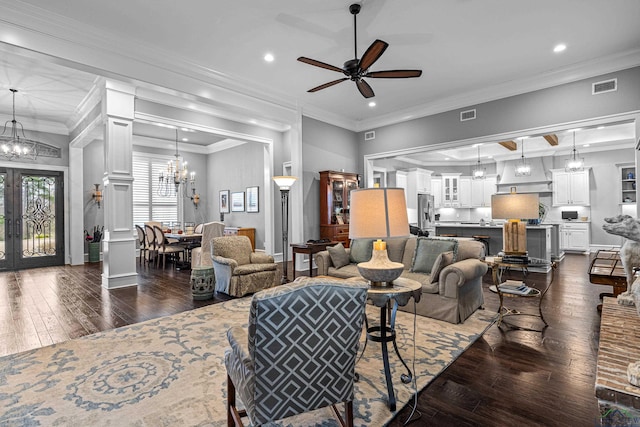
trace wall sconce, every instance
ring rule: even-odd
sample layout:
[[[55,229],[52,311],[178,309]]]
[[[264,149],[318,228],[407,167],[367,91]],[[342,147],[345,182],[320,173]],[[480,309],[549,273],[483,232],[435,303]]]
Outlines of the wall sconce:
[[[99,184],[94,184],[95,188],[92,193],[92,198],[93,200],[97,205],[99,209],[103,197],[102,192],[99,188]]]
[[[195,209],[197,209],[200,201],[200,195],[196,193],[196,192],[195,188],[192,188],[192,195],[190,198],[192,201],[194,205]]]

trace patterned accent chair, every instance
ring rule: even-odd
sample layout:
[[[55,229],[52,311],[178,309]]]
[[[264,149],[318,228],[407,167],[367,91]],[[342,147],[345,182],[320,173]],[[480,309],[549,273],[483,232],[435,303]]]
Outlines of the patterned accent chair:
[[[353,426],[353,409],[355,364],[363,323],[367,294],[367,284],[363,282],[347,283],[341,279],[300,277],[294,282],[256,293],[252,298],[247,331],[239,326],[228,330],[227,335],[231,348],[225,351],[225,364],[227,372],[227,425],[243,425],[240,418],[247,415],[252,425],[256,426],[331,405],[342,426]],[[345,402],[345,416],[344,421],[335,404]],[[236,392],[246,409],[240,412],[236,407]]]
[[[202,228],[202,237],[200,246],[193,248],[191,252],[192,266],[198,267],[199,266],[212,266],[211,253],[211,242],[214,237],[220,237],[224,235],[224,230],[225,226],[224,223],[215,221],[204,224]]]
[[[264,253],[253,252],[250,239],[246,236],[225,236],[221,237],[214,237],[211,242],[211,257],[216,279],[216,285],[215,290],[233,296],[239,297],[265,289],[273,287],[276,283],[277,267],[273,257]]]

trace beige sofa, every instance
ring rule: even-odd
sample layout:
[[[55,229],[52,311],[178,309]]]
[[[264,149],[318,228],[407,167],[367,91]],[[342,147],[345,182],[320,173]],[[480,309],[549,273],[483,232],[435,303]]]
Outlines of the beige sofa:
[[[445,266],[440,272],[437,278],[432,279],[431,274],[411,272],[418,239],[414,237],[387,240],[387,250],[390,261],[401,262],[405,267],[401,277],[416,280],[422,283],[422,296],[416,308],[417,314],[453,323],[458,323],[462,322],[484,303],[482,287],[482,279],[488,269],[487,265],[479,259],[484,257],[484,246],[481,242],[465,240],[458,241],[457,255],[455,262]],[[356,263],[351,263],[339,268],[334,267],[329,251],[323,251],[316,254],[315,259],[319,275],[347,278],[359,276]],[[413,302],[399,309],[412,313],[414,309]]]

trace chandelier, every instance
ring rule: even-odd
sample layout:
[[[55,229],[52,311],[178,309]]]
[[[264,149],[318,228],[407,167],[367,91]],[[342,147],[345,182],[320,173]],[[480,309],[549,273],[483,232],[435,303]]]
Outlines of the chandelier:
[[[11,88],[12,96],[12,119],[5,122],[4,128],[0,138],[0,157],[11,160],[20,159],[35,160],[38,156],[53,157],[61,157],[61,149],[55,146],[26,138],[22,124],[16,120],[15,107],[15,95],[19,90]],[[6,136],[6,134],[9,127],[11,129]]]
[[[482,165],[480,161],[480,144],[477,145],[478,151],[478,157],[476,167],[473,169],[472,174],[472,179],[477,180],[486,178],[486,170]]]
[[[199,196],[196,192],[195,187],[195,172],[188,172],[187,161],[181,161],[178,149],[178,131],[176,128],[175,148],[176,146],[175,159],[168,162],[165,172],[160,170],[157,194],[164,197],[174,197],[181,194],[185,197],[191,199],[197,207],[199,200]]]
[[[531,174],[531,166],[527,161],[525,158],[524,153],[524,139],[526,138],[521,138],[521,145],[522,151],[521,158],[520,162],[516,165],[515,170],[515,176],[530,176]]]
[[[584,170],[584,159],[578,157],[579,154],[576,148],[575,143],[575,131],[573,131],[573,147],[571,156],[565,160],[565,172],[575,172]]]

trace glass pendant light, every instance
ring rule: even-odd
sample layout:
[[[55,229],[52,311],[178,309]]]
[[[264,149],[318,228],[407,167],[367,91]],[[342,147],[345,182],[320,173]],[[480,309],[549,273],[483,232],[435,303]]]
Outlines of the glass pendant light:
[[[525,158],[524,153],[524,139],[526,138],[521,138],[521,146],[522,150],[521,159],[518,163],[515,168],[515,176],[531,176],[531,166]]]
[[[476,167],[473,169],[472,174],[472,179],[476,180],[481,179],[485,179],[486,177],[486,170],[482,165],[480,161],[480,144],[477,145],[478,151],[478,157]]]
[[[576,148],[575,143],[575,131],[573,131],[573,147],[571,155],[568,159],[565,160],[565,172],[575,172],[584,170],[584,159],[579,157],[578,158],[579,154]]]

